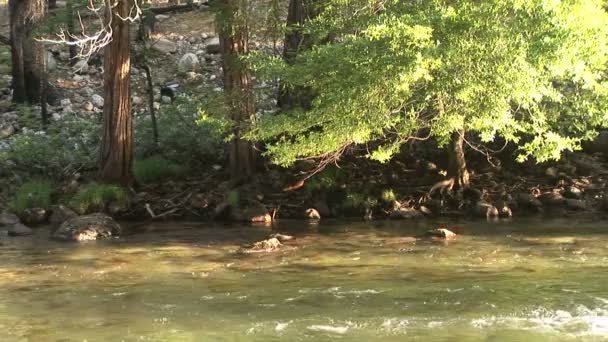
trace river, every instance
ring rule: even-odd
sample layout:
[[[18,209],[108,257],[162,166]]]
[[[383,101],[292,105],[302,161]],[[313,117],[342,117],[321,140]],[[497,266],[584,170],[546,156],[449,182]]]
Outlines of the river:
[[[228,226],[197,223],[155,223],[143,227],[139,233],[112,240],[78,244],[69,244],[49,241],[47,229],[38,229],[35,236],[26,238],[2,238],[0,245],[0,341],[331,341],[608,341],[608,225],[604,222],[535,219],[501,223],[459,222],[447,225],[460,234],[457,240],[446,243],[424,241],[400,242],[399,237],[412,236],[439,226],[441,222],[325,222],[321,224],[283,222],[272,227]],[[273,253],[243,255],[236,252],[240,245],[264,239],[272,230],[295,234],[298,248]]]

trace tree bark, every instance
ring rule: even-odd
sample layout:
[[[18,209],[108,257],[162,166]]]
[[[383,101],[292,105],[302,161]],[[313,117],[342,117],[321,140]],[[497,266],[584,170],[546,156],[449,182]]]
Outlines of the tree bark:
[[[235,122],[234,137],[229,144],[229,162],[232,180],[236,182],[249,179],[254,174],[256,154],[252,143],[242,138],[242,133],[255,119],[255,107],[253,93],[253,89],[250,72],[245,64],[240,58],[248,53],[248,26],[243,14],[244,9],[240,7],[238,0],[222,0],[218,20],[220,43],[222,54],[222,61],[224,88],[227,98],[227,104],[230,110],[231,118]]]
[[[464,145],[464,139],[465,131],[463,130],[452,133],[450,143],[448,149],[448,159],[449,163],[448,168],[448,177],[453,180],[452,190],[461,191],[470,187],[469,176],[466,164]]]
[[[106,7],[106,20],[111,22],[112,34],[112,41],[104,48],[104,97],[103,120],[103,135],[101,148],[100,167],[101,172],[100,176],[103,181],[129,186],[133,181],[132,171],[133,147],[133,136],[132,119],[130,109],[130,55],[129,22],[119,19],[128,17],[130,8],[130,0],[118,0],[113,8]]]
[[[285,38],[283,54],[283,59],[290,65],[294,64],[297,56],[301,50],[310,49],[312,45],[311,37],[304,34],[301,27],[306,21],[312,19],[319,13],[316,7],[318,0],[290,0],[287,19],[287,32]],[[298,106],[307,109],[309,108],[312,97],[309,90],[299,87],[294,89],[288,87],[281,83],[279,87],[278,106],[283,109],[290,109]]]
[[[9,0],[10,26],[11,52],[12,72],[13,102],[18,103],[24,103],[27,101],[26,94],[26,90],[24,64],[24,58],[23,43],[26,38],[25,31],[25,2],[18,0]]]
[[[46,13],[46,5],[44,1],[36,0],[11,0],[9,3],[10,19],[12,70],[13,80],[13,102],[18,103],[41,103],[42,88],[51,88],[46,85],[43,87],[42,83],[46,78],[43,74],[45,71],[41,63],[46,57],[43,43],[34,41],[33,30],[36,25],[40,24]]]

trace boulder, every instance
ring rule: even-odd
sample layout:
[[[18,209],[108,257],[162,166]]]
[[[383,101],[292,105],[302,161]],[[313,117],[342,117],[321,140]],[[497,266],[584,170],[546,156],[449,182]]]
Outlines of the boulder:
[[[5,124],[0,124],[0,139],[8,138],[9,137],[16,133],[14,132],[16,131],[13,125],[9,123],[3,123]]]
[[[144,99],[141,97],[137,96],[133,96],[132,99],[132,103],[137,106],[142,105],[144,103]]]
[[[101,96],[97,94],[93,94],[91,97],[91,102],[95,107],[99,108],[103,108],[104,102],[104,98]]]
[[[88,64],[88,60],[84,59],[82,59],[75,63],[72,68],[76,72],[88,72],[89,67]]]
[[[0,226],[10,226],[15,224],[20,223],[20,221],[19,217],[11,213],[7,212],[4,212],[0,213]]]
[[[52,237],[55,239],[63,241],[83,241],[109,238],[120,235],[122,231],[121,226],[109,216],[99,213],[87,215],[73,218],[66,221],[55,231],[53,232]]]
[[[177,52],[177,46],[173,41],[163,38],[159,38],[161,39],[156,40],[152,43],[150,47],[155,50],[162,53],[169,54]]]
[[[581,189],[575,186],[567,186],[565,189],[564,193],[564,197],[572,199],[579,199],[582,197],[583,193]]]
[[[413,219],[422,217],[423,215],[421,212],[414,208],[406,207],[398,207],[393,209],[390,213],[390,218],[395,219]]]
[[[49,219],[49,221],[52,225],[57,226],[61,225],[64,222],[70,219],[74,218],[79,215],[71,209],[63,205],[59,205],[52,208],[52,213]]]
[[[187,53],[181,57],[178,63],[178,71],[181,73],[191,72],[195,72],[199,70],[200,68],[200,61],[196,54],[192,53]]]
[[[563,195],[556,191],[549,191],[551,192],[546,192],[541,194],[538,198],[538,199],[543,205],[548,206],[560,206],[565,204],[566,200]]]
[[[314,208],[310,208],[306,210],[306,217],[312,220],[320,220],[321,218],[319,211]]]
[[[516,202],[518,208],[531,210],[536,211],[542,211],[543,204],[536,197],[531,194],[524,193],[520,193],[515,196],[515,204]]]
[[[473,208],[473,212],[474,216],[481,218],[485,218],[490,219],[499,217],[499,212],[497,208],[493,205],[483,201],[479,201],[474,204]]]
[[[7,234],[10,236],[15,236],[13,237],[19,236],[23,236],[32,235],[34,231],[30,228],[20,223],[16,223],[8,227]]]
[[[55,70],[57,66],[57,62],[53,54],[53,53],[47,51],[47,70],[50,72]]]
[[[586,210],[587,208],[586,202],[582,200],[578,199],[573,199],[569,198],[565,200],[566,207],[569,209],[574,210]]]
[[[29,208],[25,209],[21,215],[22,221],[27,224],[33,225],[37,225],[42,224],[46,222],[49,216],[49,211],[44,208]]]
[[[265,206],[261,203],[257,202],[253,202],[244,208],[230,208],[231,219],[235,221],[247,222],[256,223],[267,223],[272,221],[272,217]]]
[[[219,38],[215,37],[210,39],[206,41],[205,47],[205,51],[209,54],[219,54],[221,51]]]

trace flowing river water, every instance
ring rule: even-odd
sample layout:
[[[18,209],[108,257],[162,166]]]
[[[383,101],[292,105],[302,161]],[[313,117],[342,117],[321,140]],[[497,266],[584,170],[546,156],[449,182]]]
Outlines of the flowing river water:
[[[227,226],[194,223],[156,223],[143,227],[141,232],[114,240],[77,244],[51,242],[44,228],[27,238],[3,238],[0,242],[0,341],[334,341],[608,341],[608,225],[604,222],[526,220],[500,223],[457,222],[449,226],[461,235],[456,241],[441,243],[427,241],[407,242],[402,237],[415,235],[440,224],[428,222],[335,222],[316,225],[299,222],[284,222],[271,227]],[[236,252],[240,245],[266,238],[273,230],[294,234],[298,248],[273,253],[243,255]]]

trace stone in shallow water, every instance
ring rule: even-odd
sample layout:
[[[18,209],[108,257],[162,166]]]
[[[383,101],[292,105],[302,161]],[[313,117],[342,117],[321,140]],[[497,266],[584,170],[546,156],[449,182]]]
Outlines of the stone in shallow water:
[[[8,226],[16,224],[20,222],[19,218],[15,215],[11,213],[7,212],[4,212],[0,213],[0,226]]]
[[[101,213],[82,216],[70,219],[63,223],[52,235],[52,238],[63,241],[83,241],[110,238],[121,234],[121,226],[109,216]]]

